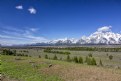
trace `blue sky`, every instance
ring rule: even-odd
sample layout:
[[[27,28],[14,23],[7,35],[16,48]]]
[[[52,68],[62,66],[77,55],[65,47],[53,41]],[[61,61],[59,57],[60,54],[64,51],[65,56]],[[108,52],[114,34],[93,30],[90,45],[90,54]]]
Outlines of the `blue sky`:
[[[0,43],[3,44],[20,44],[37,42],[41,42],[56,39],[68,37],[66,38],[74,38],[78,39],[82,36],[84,35],[88,36],[99,28],[103,26],[112,26],[113,33],[114,32],[120,33],[121,29],[121,0],[0,0],[0,31],[1,29],[0,36]]]

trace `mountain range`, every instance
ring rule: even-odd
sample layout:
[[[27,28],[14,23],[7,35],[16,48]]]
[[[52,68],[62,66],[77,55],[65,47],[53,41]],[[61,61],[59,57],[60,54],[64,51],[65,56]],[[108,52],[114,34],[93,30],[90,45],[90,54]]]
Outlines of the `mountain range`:
[[[115,44],[121,44],[121,34],[112,32],[111,29],[113,27],[109,26],[103,26],[105,27],[98,28],[98,30],[90,35],[88,36],[83,36],[79,39],[70,38],[72,39],[66,38],[62,39],[52,40],[51,41],[38,43],[32,44],[31,45],[39,46],[40,44],[40,46],[51,45],[83,45],[87,44],[85,45],[92,44],[99,44],[108,45],[112,44],[110,45]]]

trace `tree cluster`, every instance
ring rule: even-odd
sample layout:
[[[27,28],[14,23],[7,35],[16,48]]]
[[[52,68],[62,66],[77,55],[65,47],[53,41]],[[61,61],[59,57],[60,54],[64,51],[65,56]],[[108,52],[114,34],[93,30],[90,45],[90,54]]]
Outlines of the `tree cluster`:
[[[16,50],[4,49],[3,48],[2,53],[3,55],[7,55],[20,56],[26,56],[27,57],[29,55],[22,53],[17,53]]]
[[[44,49],[44,52],[51,53],[62,54],[69,55],[71,53],[69,52],[61,51],[57,51],[49,49]]]
[[[87,63],[89,65],[97,65],[96,61],[94,57],[86,57],[85,63]]]
[[[121,47],[112,48],[100,47],[101,48],[97,47],[61,47],[63,48],[55,47],[57,48],[53,47],[49,47],[45,49],[50,49],[50,50],[54,49],[65,50],[78,51],[97,51],[110,52],[121,52]]]

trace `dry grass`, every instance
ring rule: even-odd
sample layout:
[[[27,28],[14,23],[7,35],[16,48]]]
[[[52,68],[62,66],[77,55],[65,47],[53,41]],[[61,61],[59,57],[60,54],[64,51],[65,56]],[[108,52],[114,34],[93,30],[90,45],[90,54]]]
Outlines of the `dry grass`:
[[[75,64],[71,65],[73,64],[71,64],[67,66],[61,65],[54,65],[53,67],[49,68],[45,68],[40,70],[40,72],[41,72],[48,75],[54,74],[59,76],[65,81],[121,81],[121,70],[115,69],[110,69],[99,67],[90,66]]]

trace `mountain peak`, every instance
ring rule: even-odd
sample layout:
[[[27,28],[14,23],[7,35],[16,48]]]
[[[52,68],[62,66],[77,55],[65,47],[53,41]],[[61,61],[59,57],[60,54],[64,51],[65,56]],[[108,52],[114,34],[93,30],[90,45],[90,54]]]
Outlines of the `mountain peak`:
[[[102,27],[97,29],[97,31],[93,33],[89,36],[82,36],[79,40],[75,39],[67,39],[69,38],[61,39],[58,40],[54,43],[61,43],[59,42],[64,43],[68,43],[72,44],[70,43],[75,44],[121,44],[121,34],[115,33],[114,34],[111,30],[112,26],[104,26]]]
[[[67,38],[62,39],[58,39],[49,41],[50,42],[45,43],[46,46],[46,44],[53,45],[73,45],[88,44],[121,44],[121,34],[112,32],[111,30],[112,26],[104,26],[102,27],[97,29],[97,31],[88,36],[83,36],[79,39],[70,38],[72,39],[70,39],[66,37]]]

